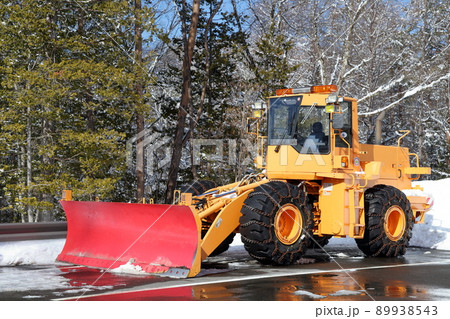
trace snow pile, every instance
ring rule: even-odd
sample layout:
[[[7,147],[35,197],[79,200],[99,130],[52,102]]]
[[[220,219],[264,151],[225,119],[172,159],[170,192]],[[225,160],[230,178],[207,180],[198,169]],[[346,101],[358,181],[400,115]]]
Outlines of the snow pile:
[[[23,241],[11,242],[0,242],[0,266],[32,265],[39,265],[54,264],[57,255],[61,252],[65,242],[65,239],[54,239],[50,240]]]
[[[419,185],[424,188],[424,193],[432,194],[434,203],[430,211],[426,212],[424,224],[414,224],[413,235],[410,241],[410,246],[414,246],[428,248],[444,250],[450,250],[450,178],[433,181],[423,181],[413,183]]]
[[[131,263],[135,261],[131,260],[129,260],[127,263],[111,270],[110,271],[115,273],[119,273],[134,274],[140,275],[144,274],[147,275],[147,273],[138,265],[134,265]]]

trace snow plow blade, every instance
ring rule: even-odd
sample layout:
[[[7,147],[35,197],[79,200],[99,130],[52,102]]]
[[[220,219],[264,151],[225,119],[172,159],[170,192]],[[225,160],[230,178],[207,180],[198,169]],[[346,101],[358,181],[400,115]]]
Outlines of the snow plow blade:
[[[123,265],[152,274],[175,277],[194,277],[200,270],[200,244],[201,222],[188,206],[148,204],[137,204],[102,202],[60,201],[66,213],[68,228],[66,244],[56,260],[74,264],[112,270],[118,268]]]

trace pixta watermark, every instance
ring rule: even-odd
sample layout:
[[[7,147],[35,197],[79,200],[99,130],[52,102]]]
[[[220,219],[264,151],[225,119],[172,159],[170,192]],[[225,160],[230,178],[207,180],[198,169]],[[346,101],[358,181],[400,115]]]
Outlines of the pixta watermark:
[[[126,160],[128,168],[146,172],[146,174],[153,175],[156,170],[164,169],[170,166],[172,151],[171,138],[162,134],[162,133],[146,130],[129,139],[126,144]],[[199,165],[203,162],[227,164],[231,166],[239,165],[251,165],[254,161],[256,155],[257,147],[254,142],[248,139],[192,139],[193,165]],[[145,161],[142,163],[135,161],[135,153],[138,148],[144,149],[145,157]],[[187,152],[186,156],[190,156]]]
[[[230,165],[253,166],[257,154],[266,154],[266,152],[261,152],[261,148],[267,148],[267,145],[258,143],[251,139],[194,139],[189,141],[192,145],[193,158],[192,165],[199,165],[202,163],[218,163]],[[170,166],[172,151],[172,139],[158,132],[146,130],[127,141],[126,145],[127,163],[128,168],[146,172],[146,174],[154,175],[155,170],[164,170]],[[316,146],[305,143],[300,151],[289,145],[273,145],[275,151],[272,151],[270,156],[273,164],[283,167],[302,166],[309,163],[318,166],[325,166],[331,164],[326,161],[326,154],[320,153]],[[145,162],[135,161],[135,153],[138,148],[142,149],[145,154]],[[187,150],[183,158],[191,158]]]

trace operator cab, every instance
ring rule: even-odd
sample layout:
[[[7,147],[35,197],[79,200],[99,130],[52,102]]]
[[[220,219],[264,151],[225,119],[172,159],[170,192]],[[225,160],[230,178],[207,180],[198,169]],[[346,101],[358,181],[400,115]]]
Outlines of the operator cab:
[[[276,96],[269,97],[267,119],[267,142],[266,167],[269,178],[292,179],[311,179],[352,169],[354,163],[359,165],[358,152],[359,152],[357,114],[356,99],[338,97],[336,85],[324,85],[298,89],[287,89],[277,90]]]
[[[288,90],[278,90],[284,95],[269,98],[268,135],[268,145],[273,145],[277,146],[286,145],[291,145],[299,154],[329,154],[331,150],[331,138],[330,134],[331,112],[327,109],[327,105],[324,98],[323,103],[317,102],[309,103],[304,99],[304,95],[286,95],[297,93],[285,92]],[[346,141],[351,145],[351,102],[343,100],[340,104],[340,112],[334,114],[334,124],[333,128],[339,128],[341,132],[340,138],[335,139],[335,147],[347,147]]]

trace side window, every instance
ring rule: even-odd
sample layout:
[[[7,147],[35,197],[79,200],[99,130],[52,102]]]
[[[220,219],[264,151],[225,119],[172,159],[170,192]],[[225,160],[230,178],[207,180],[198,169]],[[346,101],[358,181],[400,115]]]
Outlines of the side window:
[[[341,134],[336,136],[336,140],[335,145],[337,147],[347,147],[347,143],[350,144],[350,148],[352,145],[352,111],[351,107],[352,105],[350,101],[345,101],[340,104],[340,112],[333,115],[334,123],[337,125],[333,127],[340,129]]]

